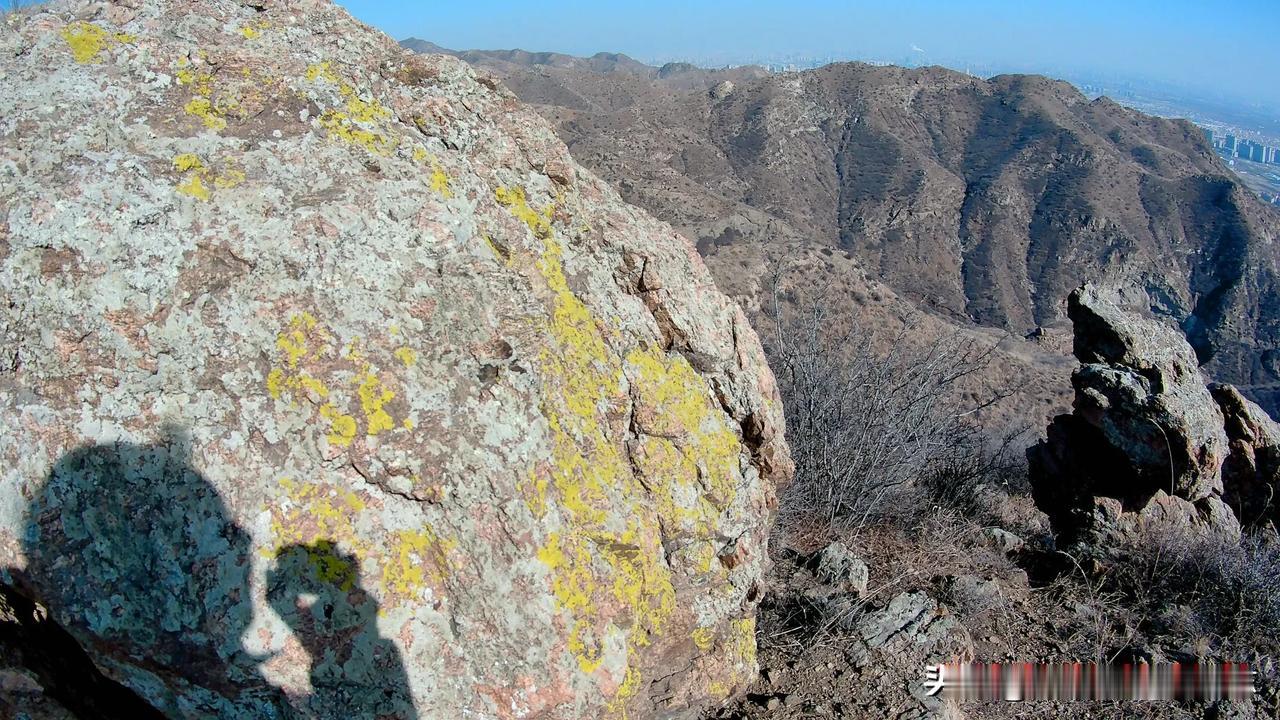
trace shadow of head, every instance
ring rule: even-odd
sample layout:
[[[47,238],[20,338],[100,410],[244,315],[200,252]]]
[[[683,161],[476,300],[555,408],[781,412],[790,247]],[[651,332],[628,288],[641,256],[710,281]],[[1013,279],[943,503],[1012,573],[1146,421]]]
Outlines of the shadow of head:
[[[28,566],[12,573],[24,592],[48,608],[53,620],[88,651],[88,657],[117,678],[122,677],[162,713],[173,716],[286,717],[293,713],[285,707],[306,703],[315,717],[416,718],[400,654],[394,644],[378,635],[376,601],[360,586],[358,560],[325,541],[280,549],[267,579],[267,597],[311,657],[312,696],[288,699],[262,675],[262,658],[247,653],[241,643],[254,618],[251,591],[251,537],[235,523],[218,490],[191,465],[188,438],[170,429],[161,443],[93,445],[71,451],[59,460],[28,507],[23,543]]]
[[[249,535],[234,523],[216,489],[189,464],[187,437],[169,430],[163,443],[92,445],[69,452],[55,465],[27,511],[24,544],[27,566],[19,578],[26,589],[48,606],[55,620],[83,642],[100,664],[129,666],[151,674],[149,697],[162,708],[170,707],[176,693],[207,693],[215,707],[222,700],[237,701],[255,688],[268,688],[258,672],[256,659],[243,652],[240,641],[251,620]]]
[[[358,583],[359,568],[355,556],[342,552],[330,541],[322,540],[311,544],[286,546],[277,553],[275,566],[266,575],[267,598],[272,607],[291,628],[307,651],[314,656],[327,650],[339,650],[353,639],[353,633],[359,633],[376,621],[377,605]]]
[[[288,625],[310,657],[312,694],[308,701],[313,710],[353,717],[386,718],[416,718],[400,653],[393,643],[378,634],[378,605],[359,583],[359,560],[325,539],[310,544],[290,545],[280,550],[266,580],[267,598],[273,609]]]

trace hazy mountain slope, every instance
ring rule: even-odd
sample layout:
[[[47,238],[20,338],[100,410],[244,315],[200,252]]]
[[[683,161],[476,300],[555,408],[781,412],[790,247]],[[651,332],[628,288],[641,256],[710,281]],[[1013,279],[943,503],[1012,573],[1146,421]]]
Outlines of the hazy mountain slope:
[[[731,271],[715,258],[731,246],[748,245],[754,254],[776,254],[792,242],[846,254],[901,296],[954,320],[1024,333],[1038,326],[1062,326],[1065,296],[1085,280],[1124,288],[1130,300],[1184,327],[1214,377],[1241,385],[1275,412],[1280,319],[1276,311],[1278,216],[1237,183],[1192,124],[1148,117],[1105,99],[1090,102],[1069,85],[1035,76],[1001,76],[988,81],[937,68],[912,70],[843,63],[808,72],[754,77],[733,71],[698,71],[677,84],[660,76],[603,74],[583,66],[486,65],[555,124],[576,158],[614,183],[626,196],[693,237],[722,285]]]

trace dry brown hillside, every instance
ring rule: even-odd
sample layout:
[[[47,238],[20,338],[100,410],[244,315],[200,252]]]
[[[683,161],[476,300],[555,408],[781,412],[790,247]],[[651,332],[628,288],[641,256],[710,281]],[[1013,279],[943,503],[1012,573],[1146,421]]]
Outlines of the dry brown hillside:
[[[499,75],[511,89],[552,121],[576,158],[611,181],[626,198],[677,226],[695,241],[721,286],[751,305],[760,272],[771,257],[802,257],[815,272],[816,283],[842,298],[878,294],[926,311],[944,324],[1009,331],[1019,337],[1045,327],[1049,343],[1007,343],[1035,407],[1050,402],[1062,381],[1065,297],[1086,280],[1122,289],[1131,303],[1183,328],[1214,378],[1237,384],[1275,413],[1280,370],[1277,262],[1272,239],[1280,233],[1280,216],[1253,197],[1219,161],[1192,124],[1148,117],[1105,99],[1089,101],[1069,85],[1037,76],[1003,76],[985,80],[935,67],[916,70],[843,63],[800,73],[769,75],[754,67],[712,72],[680,65],[640,72],[632,63],[538,61],[530,54],[468,52],[466,59]],[[883,319],[874,307],[858,311],[873,324]]]

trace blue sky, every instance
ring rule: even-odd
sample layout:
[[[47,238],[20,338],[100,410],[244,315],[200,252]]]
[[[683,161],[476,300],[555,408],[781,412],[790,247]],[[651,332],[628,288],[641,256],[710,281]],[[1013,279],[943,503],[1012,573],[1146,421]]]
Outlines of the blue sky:
[[[1038,0],[883,0],[879,1],[791,0],[786,2],[666,0],[545,0],[538,2],[471,0],[464,2],[395,2],[388,0],[338,0],[355,15],[398,39],[416,36],[453,48],[549,50],[581,55],[604,51],[624,52],[642,59],[682,57],[734,60],[794,55],[924,62],[961,66],[968,63],[993,70],[1101,74],[1157,80],[1199,89],[1215,88],[1234,96],[1280,106],[1280,1],[1084,0],[1051,3]]]

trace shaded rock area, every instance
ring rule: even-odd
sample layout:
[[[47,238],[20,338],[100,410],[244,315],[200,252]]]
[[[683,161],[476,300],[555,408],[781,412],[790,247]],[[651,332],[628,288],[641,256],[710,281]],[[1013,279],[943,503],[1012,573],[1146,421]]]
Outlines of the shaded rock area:
[[[744,688],[756,675],[755,619],[776,485],[791,475],[776,389],[756,337],[739,308],[718,291],[692,245],[578,166],[549,127],[494,80],[452,57],[412,55],[326,0],[131,0],[109,3],[61,0],[15,15],[0,38],[0,323],[5,353],[0,369],[0,578],[14,607],[47,607],[39,622],[5,620],[3,679],[59,701],[71,673],[86,702],[107,703],[117,687],[168,717],[668,718],[696,712]],[[51,665],[41,636],[69,645]]]
[[[1070,295],[1069,312],[1075,329],[1074,354],[1081,363],[1071,379],[1075,392],[1074,413],[1057,417],[1048,429],[1048,438],[1027,451],[1035,499],[1065,543],[1085,542],[1095,549],[1113,546],[1119,537],[1132,534],[1139,526],[1162,524],[1195,529],[1228,538],[1239,536],[1242,523],[1250,527],[1272,519],[1271,497],[1276,485],[1280,430],[1267,414],[1229,385],[1207,386],[1191,346],[1178,331],[1126,310],[1113,298],[1093,286],[1084,286]]]
[[[51,619],[47,609],[11,588],[0,584],[0,657],[8,668],[0,666],[0,709],[6,712],[5,717],[52,718],[101,718],[105,720],[155,720],[163,717],[133,692],[104,676],[72,636]],[[26,672],[15,673],[17,667]]]

